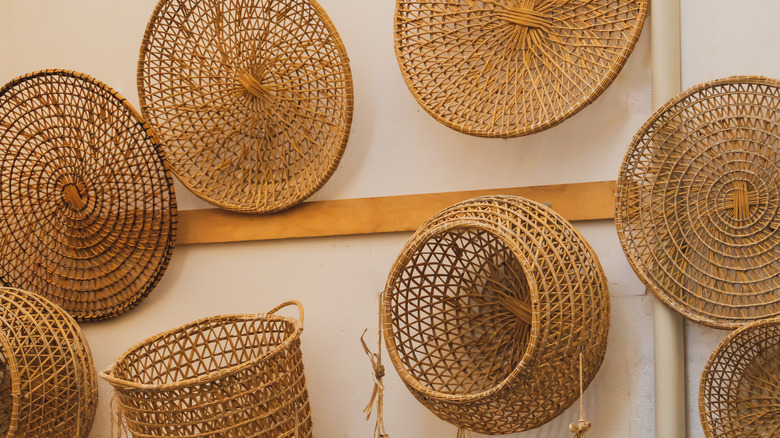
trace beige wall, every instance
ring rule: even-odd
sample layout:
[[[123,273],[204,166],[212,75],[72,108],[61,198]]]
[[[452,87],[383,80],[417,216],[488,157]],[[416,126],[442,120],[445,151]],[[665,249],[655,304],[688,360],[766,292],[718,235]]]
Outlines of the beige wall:
[[[350,141],[339,170],[314,199],[332,199],[615,179],[624,153],[634,133],[651,114],[649,25],[628,64],[612,86],[593,104],[558,127],[526,138],[499,140],[472,138],[448,129],[428,116],[407,92],[395,60],[392,43],[393,0],[321,0],[339,31],[351,58],[355,87],[355,114]],[[374,423],[364,421],[361,412],[371,393],[371,370],[357,339],[366,327],[375,334],[377,298],[392,262],[410,234],[401,233],[375,236],[307,239],[269,242],[177,247],[169,269],[158,288],[136,309],[111,321],[82,325],[92,348],[98,369],[106,368],[120,353],[146,337],[204,316],[225,313],[262,312],[291,297],[303,301],[307,313],[302,345],[317,437],[327,438],[370,437]],[[0,5],[0,83],[41,68],[67,68],[88,73],[115,88],[137,106],[135,71],[140,40],[156,0],[1,0]],[[593,437],[653,437],[651,300],[625,260],[610,220],[575,224],[596,250],[608,276],[612,302],[612,323],[606,362],[584,397]],[[780,4],[772,0],[683,0],[683,86],[733,74],[759,74],[780,78],[780,32],[774,23],[780,14]],[[386,379],[386,426],[391,436],[409,438],[455,437],[455,428],[437,419],[412,398],[391,368]],[[726,333],[688,324],[689,436],[702,437],[695,400],[699,376],[707,357]],[[515,435],[519,437],[566,437],[568,423],[577,420],[576,408],[537,430]],[[91,437],[108,437],[110,387],[101,383],[100,407]],[[203,208],[208,206],[176,185],[180,208]]]

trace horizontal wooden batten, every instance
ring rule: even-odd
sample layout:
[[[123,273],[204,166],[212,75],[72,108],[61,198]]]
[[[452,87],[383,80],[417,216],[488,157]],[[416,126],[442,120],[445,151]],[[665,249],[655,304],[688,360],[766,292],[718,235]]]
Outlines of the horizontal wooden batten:
[[[260,215],[237,213],[219,209],[180,210],[177,245],[249,241],[297,238],[414,231],[427,219],[439,211],[458,202],[475,197],[489,195],[514,195],[549,204],[557,212],[570,221],[608,219],[614,218],[615,181],[594,182],[481,190],[307,202],[282,212],[268,215]]]

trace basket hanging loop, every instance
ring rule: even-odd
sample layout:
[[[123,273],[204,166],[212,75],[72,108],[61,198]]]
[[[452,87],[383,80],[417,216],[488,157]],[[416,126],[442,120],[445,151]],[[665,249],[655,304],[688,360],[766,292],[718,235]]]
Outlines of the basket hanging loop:
[[[304,310],[302,305],[299,301],[295,300],[290,300],[282,303],[267,312],[269,314],[274,314],[278,311],[282,309],[293,305],[297,306],[299,313],[299,320],[302,325],[304,321]]]

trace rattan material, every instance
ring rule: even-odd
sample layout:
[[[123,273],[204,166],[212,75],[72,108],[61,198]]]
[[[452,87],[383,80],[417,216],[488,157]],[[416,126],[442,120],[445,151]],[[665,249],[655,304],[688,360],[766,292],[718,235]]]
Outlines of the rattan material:
[[[558,124],[591,103],[610,85],[622,68],[638,39],[647,11],[647,0],[463,0],[441,1],[397,0],[395,19],[395,50],[403,78],[418,103],[437,120],[449,127],[470,135],[489,137],[511,137],[535,133]]]
[[[265,314],[216,316],[200,320],[150,338],[127,351],[109,369],[99,374],[115,387],[117,400],[116,407],[121,427],[135,436],[152,437],[312,437],[311,414],[304,376],[300,340],[304,311],[299,302],[290,300]],[[272,314],[283,307],[297,303],[300,313],[300,320]]]
[[[440,418],[460,427],[486,434],[506,434],[538,427],[561,413],[579,397],[579,353],[583,353],[583,380],[586,387],[599,369],[605,353],[609,320],[609,300],[605,277],[594,251],[573,227],[549,208],[519,197],[498,196],[476,198],[445,209],[427,221],[408,241],[391,270],[383,297],[383,331],[390,358],[403,381],[414,396]]]
[[[128,310],[149,294],[164,273],[170,258],[176,231],[176,206],[171,177],[160,154],[156,140],[130,104],[115,91],[90,76],[68,70],[44,70],[14,79],[0,90],[0,277],[5,285],[39,293],[62,307],[78,320],[98,320],[112,317]]]
[[[700,382],[699,407],[705,435],[710,438],[772,438],[780,436],[780,319],[771,319],[750,324],[730,334],[717,348],[707,363]]]
[[[182,183],[203,199],[221,208],[246,212],[273,212],[297,204],[322,187],[336,169],[347,143],[353,112],[352,77],[345,49],[334,26],[322,8],[314,0],[161,0],[153,13],[143,40],[138,68],[138,85],[142,111],[159,132],[173,170]]]
[[[732,328],[760,319],[780,315],[780,229],[780,82],[760,77],[734,77],[701,84],[682,93],[656,112],[635,136],[624,160],[618,181],[616,204],[616,221],[619,238],[630,263],[641,280],[657,297],[689,319],[709,326]]]
[[[89,347],[76,322],[62,309],[39,295],[13,288],[0,288],[0,436],[24,438],[62,438],[87,437],[92,426],[97,404],[97,380]]]

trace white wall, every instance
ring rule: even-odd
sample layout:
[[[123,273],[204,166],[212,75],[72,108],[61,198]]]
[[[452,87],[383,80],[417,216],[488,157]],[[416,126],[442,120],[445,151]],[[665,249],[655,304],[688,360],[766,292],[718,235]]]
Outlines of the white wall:
[[[313,199],[333,199],[615,179],[627,147],[635,132],[651,114],[649,22],[630,60],[616,81],[596,102],[558,127],[529,137],[506,140],[473,138],[450,130],[429,117],[407,92],[397,66],[392,45],[393,1],[320,0],[343,38],[352,63],[355,88],[355,115],[349,145],[337,173]],[[144,338],[201,317],[223,313],[264,312],[285,299],[298,298],[307,308],[302,347],[317,437],[327,438],[370,437],[374,422],[364,422],[361,412],[371,393],[371,370],[358,340],[364,328],[375,334],[377,298],[391,265],[409,234],[398,234],[179,247],[161,284],[138,308],[111,321],[82,325],[91,345],[97,367],[104,370],[120,353]],[[118,90],[137,106],[135,72],[140,41],[156,0],[1,0],[0,5],[0,83],[41,68],[67,68],[88,73]],[[593,424],[590,435],[608,438],[653,437],[651,301],[625,260],[610,220],[574,224],[596,249],[608,277],[612,303],[612,323],[606,362],[585,395],[586,415]],[[683,0],[683,86],[733,74],[760,74],[780,78],[779,31],[774,22],[780,11],[780,4],[772,0]],[[455,437],[455,428],[437,419],[411,397],[391,368],[386,378],[386,426],[391,436],[410,438]],[[688,324],[689,437],[702,437],[696,403],[698,379],[708,355],[727,333]],[[562,416],[534,431],[514,435],[520,437],[568,437],[567,424],[577,420],[576,405]],[[108,437],[110,386],[101,383],[100,406],[91,437]],[[178,203],[182,209],[209,207],[177,184]]]

